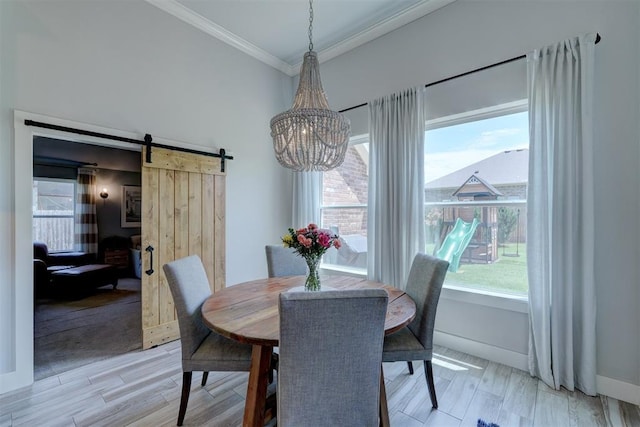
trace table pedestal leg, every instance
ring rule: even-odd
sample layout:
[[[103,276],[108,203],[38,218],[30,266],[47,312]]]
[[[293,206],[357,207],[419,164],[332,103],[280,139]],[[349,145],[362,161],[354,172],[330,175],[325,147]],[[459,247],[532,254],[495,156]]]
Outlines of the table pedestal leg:
[[[384,381],[384,373],[381,365],[380,384],[380,405],[379,410],[380,414],[379,415],[380,421],[379,425],[382,427],[389,427],[390,423],[388,409],[386,393],[386,389]]]
[[[243,424],[244,427],[263,427],[265,419],[265,407],[268,382],[268,375],[270,367],[273,348],[269,346],[252,345],[252,357],[248,383]]]

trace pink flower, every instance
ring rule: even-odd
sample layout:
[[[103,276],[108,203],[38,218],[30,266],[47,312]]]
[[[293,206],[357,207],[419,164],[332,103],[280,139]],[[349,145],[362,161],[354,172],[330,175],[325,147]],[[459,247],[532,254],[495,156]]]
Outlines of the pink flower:
[[[336,249],[339,249],[341,247],[341,243],[340,243],[339,239],[335,239],[337,240],[334,240],[333,245]]]
[[[311,247],[312,244],[312,240],[308,238],[301,234],[298,234],[297,239],[300,244],[307,248]]]
[[[325,248],[329,248],[330,246],[330,237],[328,234],[324,233],[320,233],[318,236],[318,242],[321,246]]]
[[[338,235],[328,229],[320,229],[317,224],[311,223],[306,227],[296,229],[288,228],[288,234],[282,237],[282,241],[285,247],[293,248],[300,256],[306,257],[310,256],[317,257],[321,257],[330,247],[341,248]]]

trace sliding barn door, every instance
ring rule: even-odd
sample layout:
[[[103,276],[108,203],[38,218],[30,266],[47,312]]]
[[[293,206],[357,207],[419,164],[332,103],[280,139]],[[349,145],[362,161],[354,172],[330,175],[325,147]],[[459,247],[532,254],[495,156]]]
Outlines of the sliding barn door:
[[[213,292],[225,287],[225,174],[220,172],[220,159],[211,157],[157,148],[152,148],[152,163],[145,163],[146,154],[143,146],[142,161],[142,334],[144,350],[180,337],[173,300],[162,267],[167,262],[194,254],[199,255],[202,260]]]

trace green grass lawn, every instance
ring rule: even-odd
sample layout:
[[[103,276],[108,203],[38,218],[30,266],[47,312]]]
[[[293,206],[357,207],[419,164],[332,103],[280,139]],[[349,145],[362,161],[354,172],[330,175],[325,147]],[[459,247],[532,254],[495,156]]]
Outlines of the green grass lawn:
[[[495,292],[499,292],[526,296],[528,289],[526,257],[526,246],[522,243],[518,245],[518,257],[513,257],[503,256],[503,252],[507,254],[516,254],[516,244],[508,244],[503,248],[501,245],[498,250],[498,259],[494,262],[490,264],[482,264],[478,263],[470,264],[461,262],[457,272],[448,271],[445,283],[447,285],[466,287],[471,287]],[[427,245],[427,253],[432,254],[434,245]]]

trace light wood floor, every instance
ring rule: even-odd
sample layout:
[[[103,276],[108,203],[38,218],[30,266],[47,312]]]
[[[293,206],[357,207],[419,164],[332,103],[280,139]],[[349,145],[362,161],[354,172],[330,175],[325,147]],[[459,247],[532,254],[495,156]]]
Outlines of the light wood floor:
[[[392,426],[414,427],[429,426],[476,426],[478,418],[506,427],[511,426],[577,427],[592,426],[640,426],[640,407],[602,396],[593,399],[578,392],[554,391],[524,372],[444,348],[437,348],[434,354],[434,370],[440,408],[431,410],[422,364],[414,363],[416,373],[411,377],[404,363],[385,364],[384,369]],[[182,378],[179,341],[142,352],[134,352],[97,362],[37,381],[32,386],[0,396],[0,426],[174,426],[176,421]],[[206,388],[200,388],[200,374],[195,374],[184,426],[239,426],[241,423],[248,373],[211,373]]]

